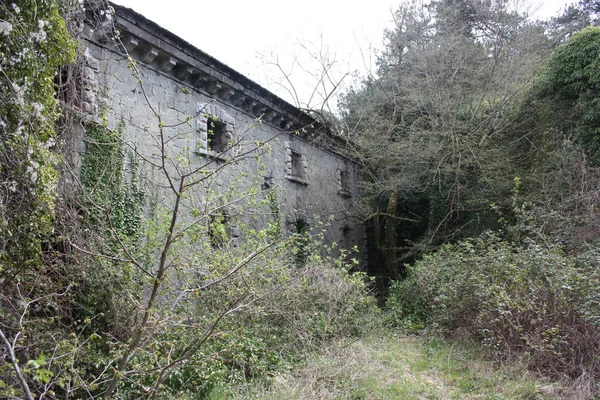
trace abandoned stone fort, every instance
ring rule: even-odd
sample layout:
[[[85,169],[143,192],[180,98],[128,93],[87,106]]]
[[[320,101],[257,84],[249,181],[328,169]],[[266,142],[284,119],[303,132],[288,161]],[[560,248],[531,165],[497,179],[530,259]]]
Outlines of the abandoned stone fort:
[[[323,243],[338,243],[341,249],[359,248],[358,258],[361,265],[366,266],[366,235],[359,208],[361,167],[339,151],[340,143],[328,128],[303,111],[280,98],[254,82],[131,9],[112,4],[110,10],[87,10],[98,22],[87,30],[85,61],[79,108],[90,119],[95,119],[123,132],[124,146],[134,155],[125,169],[139,168],[150,186],[149,192],[158,198],[175,183],[170,177],[189,174],[189,181],[201,182],[204,194],[197,198],[187,198],[184,206],[188,211],[215,212],[232,221],[227,228],[227,240],[233,243],[243,240],[243,231],[234,221],[239,214],[253,214],[252,224],[258,229],[264,228],[274,217],[252,206],[239,206],[248,193],[277,193],[269,199],[274,200],[278,227],[284,236],[323,224]],[[86,149],[83,141],[77,152],[84,158]]]

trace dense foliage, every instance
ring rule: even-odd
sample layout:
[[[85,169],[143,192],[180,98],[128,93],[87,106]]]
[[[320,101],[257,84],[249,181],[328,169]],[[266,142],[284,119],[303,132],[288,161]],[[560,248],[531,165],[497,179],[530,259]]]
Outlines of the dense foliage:
[[[554,19],[550,22],[533,21],[506,1],[464,1],[411,2],[401,6],[395,14],[395,27],[387,32],[385,49],[379,57],[377,74],[365,80],[342,99],[344,133],[356,144],[354,156],[363,161],[369,178],[366,187],[374,212],[370,219],[372,260],[376,260],[378,274],[390,277],[402,275],[404,263],[446,242],[468,237],[499,227],[493,205],[512,220],[511,190],[514,177],[520,177],[531,204],[555,210],[573,209],[573,205],[560,207],[574,191],[575,175],[590,174],[591,170],[583,166],[579,145],[593,158],[597,125],[595,78],[597,58],[596,28],[589,28],[573,36],[570,30],[562,31],[575,17]],[[595,14],[582,8],[577,24],[589,23]],[[559,38],[568,41],[557,49]]]
[[[26,0],[0,3],[0,335],[3,358],[0,362],[0,396],[8,398],[43,396],[50,398],[203,398],[223,385],[266,376],[337,338],[359,336],[377,325],[380,314],[368,289],[369,280],[339,258],[323,258],[318,239],[303,231],[284,239],[276,189],[243,191],[235,180],[227,193],[215,192],[208,183],[218,172],[193,168],[185,154],[166,154],[166,144],[177,135],[172,128],[192,120],[166,121],[148,99],[147,141],[154,144],[152,180],[148,178],[134,146],[123,146],[127,133],[117,117],[86,120],[77,104],[64,104],[63,128],[83,126],[86,150],[78,176],[59,176],[60,153],[56,151],[57,94],[69,100],[57,68],[75,60],[76,45],[67,29],[81,30],[82,9],[77,1]],[[394,15],[396,27],[388,31],[376,73],[345,95],[341,103],[342,117],[336,124],[352,146],[346,150],[363,162],[366,171],[372,271],[386,278],[406,278],[391,284],[387,316],[395,324],[414,332],[423,329],[482,341],[498,357],[520,356],[534,369],[577,380],[593,395],[600,377],[600,275],[598,271],[600,123],[600,30],[596,27],[600,5],[596,0],[584,0],[548,22],[533,21],[505,0],[434,0],[402,4]],[[264,216],[269,229],[254,231],[243,215]],[[260,169],[255,176],[241,176],[257,189],[266,173]],[[130,58],[131,77],[143,90],[144,80]],[[71,65],[72,78],[69,90],[76,88],[79,68]],[[263,142],[250,155],[260,164]],[[76,194],[67,190],[66,180],[76,181]],[[231,215],[223,210],[234,204]]]
[[[397,261],[398,256],[408,259],[445,241],[476,234],[487,228],[494,228],[496,219],[490,212],[489,203],[503,205],[510,192],[512,178],[516,175],[515,164],[506,162],[510,152],[505,152],[512,123],[510,113],[516,107],[532,76],[551,50],[551,41],[545,36],[543,23],[530,21],[504,1],[434,1],[424,4],[415,2],[403,4],[395,14],[396,27],[386,33],[386,47],[379,59],[378,77],[367,80],[343,99],[344,121],[348,133],[358,146],[357,157],[363,161],[373,179],[367,187],[376,213],[371,220],[373,245],[382,255],[380,273],[393,277],[402,271],[402,262]]]
[[[594,395],[600,374],[598,355],[600,332],[597,324],[600,313],[597,249],[598,241],[598,135],[600,127],[598,104],[599,29],[585,25],[597,23],[598,1],[582,1],[549,22],[533,21],[504,1],[442,0],[402,5],[395,15],[396,26],[386,34],[386,48],[379,59],[378,72],[343,98],[345,133],[352,137],[371,179],[366,185],[374,211],[371,220],[371,261],[376,260],[379,274],[399,280],[391,283],[388,305],[391,321],[411,331],[427,330],[480,340],[499,357],[523,357],[532,369],[577,380],[588,397]]]
[[[567,256],[557,246],[546,247],[532,242],[522,246],[516,246],[489,232],[481,237],[442,247],[436,252],[428,255],[410,267],[407,279],[392,286],[389,304],[398,319],[415,327],[422,324],[458,335],[468,336],[480,340],[500,357],[525,355],[525,360],[532,368],[551,373],[561,378],[567,375],[575,379],[583,376],[600,377],[600,365],[597,355],[600,348],[600,327],[596,325],[599,315],[597,288],[600,284],[597,260],[584,262]]]
[[[137,398],[144,395],[146,387],[150,387],[163,372],[159,369],[152,370],[152,366],[174,364],[162,381],[160,395],[168,397],[176,396],[181,399],[194,399],[203,398],[215,390],[254,379],[262,379],[301,360],[304,354],[327,346],[331,339],[355,338],[371,331],[377,324],[379,311],[364,279],[360,274],[350,275],[345,271],[326,262],[312,261],[302,269],[279,267],[267,272],[265,268],[249,268],[240,279],[233,280],[229,287],[202,297],[194,308],[196,318],[210,321],[223,312],[227,303],[236,299],[236,287],[242,285],[242,279],[253,288],[257,297],[262,298],[251,305],[239,309],[235,314],[225,317],[211,335],[206,338],[194,331],[192,324],[164,330],[152,345],[142,348],[131,362],[137,368],[142,368],[145,373],[122,383],[119,389],[119,398]]]
[[[568,135],[582,144],[593,163],[597,165],[600,157],[600,142],[598,137],[600,122],[600,100],[597,95],[600,88],[600,27],[587,27],[574,35],[564,44],[557,49],[538,76],[534,90],[535,99],[545,106],[542,110],[543,114],[540,122],[545,122],[547,128]]]
[[[23,385],[16,384],[15,379],[30,380],[32,387],[39,388],[53,376],[46,366],[45,356],[39,350],[54,341],[48,337],[37,337],[37,333],[56,323],[51,321],[52,317],[62,317],[57,311],[62,300],[60,296],[52,297],[49,293],[61,293],[70,283],[62,277],[61,270],[45,260],[43,249],[53,235],[56,190],[59,177],[56,167],[60,158],[53,152],[56,141],[55,121],[58,115],[54,81],[56,67],[74,60],[75,46],[60,15],[57,1],[25,1],[1,2],[0,7],[0,333],[3,358],[0,364],[0,396],[11,398],[23,394]],[[24,321],[32,321],[27,335],[23,334]],[[22,335],[20,345],[15,349],[14,340]],[[19,367],[19,360],[32,361]],[[43,300],[34,305],[30,301],[36,298]]]
[[[39,262],[41,242],[51,229],[58,176],[55,168],[58,160],[52,151],[56,136],[54,123],[57,116],[54,81],[56,67],[74,60],[75,46],[58,11],[57,1],[33,1],[3,2],[0,6],[0,187],[1,194],[0,212],[0,273],[4,279],[13,279],[22,273],[27,274]]]

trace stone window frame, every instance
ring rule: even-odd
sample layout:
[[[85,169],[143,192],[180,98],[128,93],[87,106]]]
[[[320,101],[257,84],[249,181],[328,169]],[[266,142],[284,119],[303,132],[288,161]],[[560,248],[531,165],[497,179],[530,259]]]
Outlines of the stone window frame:
[[[352,194],[350,190],[350,185],[351,177],[349,169],[346,162],[342,167],[338,167],[336,174],[338,189],[338,193],[341,197],[348,198],[352,197]]]
[[[291,239],[293,260],[293,264],[297,267],[301,267],[305,266],[309,255],[309,252],[311,224],[306,214],[297,211],[286,215],[287,237]]]
[[[296,141],[286,141],[285,146],[286,164],[285,177],[289,180],[305,185],[308,185],[308,166],[306,150]],[[297,168],[300,163],[300,174],[298,174]]]
[[[226,161],[230,158],[228,144],[233,139],[235,127],[235,119],[220,107],[214,104],[198,103],[196,109],[196,128],[197,136],[196,154],[202,155],[221,160]],[[213,133],[221,135],[219,142],[225,145],[224,151],[216,151],[210,148],[209,141],[209,125],[211,120],[223,124]]]
[[[212,249],[217,250],[222,250],[228,248],[233,248],[238,247],[241,239],[241,229],[232,209],[220,207],[211,212],[209,215],[209,220],[207,228],[207,237]],[[216,235],[214,231],[214,224],[220,224],[224,229],[223,236]]]

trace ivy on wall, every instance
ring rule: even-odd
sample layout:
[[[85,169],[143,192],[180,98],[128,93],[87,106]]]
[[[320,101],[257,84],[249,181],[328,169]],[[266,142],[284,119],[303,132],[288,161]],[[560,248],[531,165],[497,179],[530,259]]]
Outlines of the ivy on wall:
[[[53,151],[56,136],[55,122],[58,117],[54,80],[56,67],[74,61],[76,44],[71,40],[64,21],[59,14],[57,1],[22,0],[17,2],[0,2],[0,276],[15,277],[21,272],[40,263],[41,242],[51,233],[54,214],[55,189],[58,181],[56,166],[59,158]]]
[[[269,235],[273,240],[277,240],[282,238],[281,225],[280,205],[278,196],[277,192],[275,189],[267,191],[266,196],[269,206],[271,213],[272,219],[269,221],[267,230]]]
[[[82,164],[81,181],[86,193],[88,205],[86,209],[90,221],[94,226],[104,228],[107,239],[119,235],[120,239],[127,238],[133,240],[139,239],[144,196],[144,192],[141,187],[138,174],[138,163],[134,156],[126,154],[123,147],[122,138],[123,123],[114,131],[103,125],[91,124],[86,129],[86,154]],[[125,180],[125,160],[129,156],[129,177]]]

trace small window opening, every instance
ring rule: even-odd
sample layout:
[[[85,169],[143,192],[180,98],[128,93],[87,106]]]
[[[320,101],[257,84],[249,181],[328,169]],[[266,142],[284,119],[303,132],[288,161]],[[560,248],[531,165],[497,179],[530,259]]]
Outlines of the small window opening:
[[[297,219],[294,225],[294,232],[295,236],[294,241],[294,248],[293,250],[295,258],[295,263],[297,267],[302,267],[306,265],[309,253],[310,236],[309,235],[309,225],[306,221],[302,219]]]
[[[56,91],[56,96],[58,100],[78,110],[81,110],[81,102],[82,96],[81,92],[82,88],[82,83],[80,67],[77,65],[67,65],[59,68],[55,76]]]
[[[291,172],[292,176],[297,178],[304,179],[304,169],[302,159],[302,154],[298,153],[299,152],[292,151],[291,154]]]
[[[338,194],[343,197],[347,198],[351,197],[350,186],[350,174],[348,170],[344,168],[345,169],[339,169],[338,181],[339,187]]]
[[[261,186],[261,190],[265,191],[271,189],[274,185],[274,178],[271,174],[270,176],[266,176],[265,175],[263,184]]]
[[[211,247],[214,249],[223,249],[229,241],[228,225],[229,219],[225,212],[222,212],[211,215],[208,228],[208,233],[210,241]]]
[[[227,144],[225,140],[225,136],[226,124],[215,118],[211,117],[207,119],[207,143],[208,149],[217,153],[221,153],[225,151]]]
[[[341,189],[344,190],[348,190],[349,188],[349,172],[345,170],[340,170],[340,181]]]
[[[349,226],[344,226],[342,229],[343,238],[345,241],[349,241],[351,238],[352,232],[352,228],[348,227]]]

